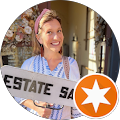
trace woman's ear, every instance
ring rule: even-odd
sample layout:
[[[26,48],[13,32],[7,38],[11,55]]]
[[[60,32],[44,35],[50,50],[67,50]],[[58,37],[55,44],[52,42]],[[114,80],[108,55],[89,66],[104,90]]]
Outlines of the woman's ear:
[[[36,36],[36,37],[39,42],[40,37],[37,33]]]
[[[42,42],[41,38],[39,34],[36,34],[36,37],[40,44],[42,44]]]

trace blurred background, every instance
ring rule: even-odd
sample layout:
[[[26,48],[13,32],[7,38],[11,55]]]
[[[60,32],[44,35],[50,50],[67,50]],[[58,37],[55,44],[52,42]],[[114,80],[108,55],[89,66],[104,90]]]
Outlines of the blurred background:
[[[113,32],[110,27],[104,19],[100,15],[90,8],[81,4],[69,1],[48,1],[50,2],[45,2],[32,7],[33,8],[26,9],[26,11],[20,15],[18,17],[10,26],[8,30],[6,30],[6,35],[5,35],[1,49],[0,62],[0,66],[2,67],[4,65],[8,65],[16,67],[21,67],[22,63],[33,55],[32,52],[32,39],[31,37],[34,26],[34,23],[37,17],[41,12],[44,8],[52,9],[56,11],[62,20],[62,25],[64,37],[63,48],[62,46],[63,55],[72,57],[77,61],[79,68],[81,77],[82,77],[88,74],[95,73],[101,73],[107,75],[116,82],[119,70],[119,50],[116,38],[115,37]]]

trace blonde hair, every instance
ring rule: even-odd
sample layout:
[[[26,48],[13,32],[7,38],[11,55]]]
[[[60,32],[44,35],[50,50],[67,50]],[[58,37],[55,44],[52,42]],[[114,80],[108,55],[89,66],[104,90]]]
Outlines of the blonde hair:
[[[42,32],[42,28],[43,24],[54,19],[58,20],[58,21],[60,24],[61,26],[61,20],[58,16],[56,12],[54,10],[50,10],[46,12],[42,17],[39,23],[38,29],[38,33],[40,36]],[[35,32],[33,29],[32,38],[32,43],[33,51],[33,55],[39,55],[41,52],[41,48],[40,44],[37,39],[36,36]]]

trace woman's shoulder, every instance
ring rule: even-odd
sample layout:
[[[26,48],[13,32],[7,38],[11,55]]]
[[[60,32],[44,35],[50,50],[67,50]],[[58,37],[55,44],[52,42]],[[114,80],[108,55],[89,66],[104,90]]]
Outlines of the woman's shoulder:
[[[70,57],[64,56],[63,55],[63,59],[64,59],[68,58],[69,64],[69,65],[73,65],[77,63],[75,59],[69,56]]]
[[[77,61],[73,58],[72,57],[68,57],[70,68],[69,79],[74,80],[72,81],[76,81],[80,79],[80,74],[78,65]]]
[[[69,56],[68,58],[70,66],[72,64],[74,64],[76,63],[76,60],[73,58]]]
[[[34,61],[37,56],[38,58],[38,55],[34,56],[33,56],[24,61],[24,62],[21,67],[23,69],[28,69],[28,68],[33,61]]]
[[[67,57],[68,59],[70,68],[74,67],[72,68],[77,67],[78,67],[77,61],[73,58],[69,56],[70,57],[64,56],[62,57]]]
[[[33,56],[29,58],[24,61],[24,63],[28,63],[34,60],[36,56]]]

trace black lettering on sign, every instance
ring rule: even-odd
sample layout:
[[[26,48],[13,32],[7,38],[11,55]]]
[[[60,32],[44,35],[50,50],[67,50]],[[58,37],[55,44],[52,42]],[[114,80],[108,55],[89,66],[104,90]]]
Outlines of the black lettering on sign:
[[[11,86],[6,85],[6,83],[10,83],[10,81],[6,78],[13,78],[13,76],[7,75],[5,75],[4,80],[5,84],[7,88],[11,88]]]
[[[28,83],[32,81],[28,79],[23,79],[24,82],[25,80],[24,91],[28,90],[27,89],[28,85]]]
[[[13,86],[13,89],[16,89],[21,90],[22,80],[22,78],[16,77],[14,79],[14,84],[19,85],[17,86]]]
[[[68,90],[70,88],[64,87],[61,88],[61,93],[62,93],[64,94],[60,94],[59,97],[64,98],[68,97],[67,96]]]
[[[69,94],[67,98],[68,100],[69,98],[73,99],[73,95],[74,89],[72,89]]]
[[[47,82],[44,90],[44,94],[49,95],[51,95],[51,93],[46,92],[51,90],[50,89],[50,88],[47,87],[52,86],[53,86],[53,84],[49,84]]]
[[[31,85],[29,89],[29,92],[34,91],[32,92],[36,93],[36,81],[34,80]]]
[[[41,93],[42,87],[42,86],[46,84],[43,82],[38,81],[38,84],[40,84],[39,88],[38,93]]]

